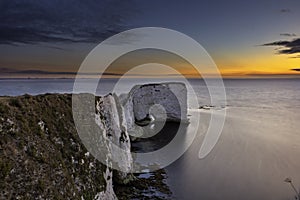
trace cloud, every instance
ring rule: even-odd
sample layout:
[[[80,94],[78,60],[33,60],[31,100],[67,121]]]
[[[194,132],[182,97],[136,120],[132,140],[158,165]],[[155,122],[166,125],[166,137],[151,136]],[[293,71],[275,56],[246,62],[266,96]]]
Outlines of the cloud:
[[[289,9],[281,9],[280,12],[283,13],[288,13],[292,11]]]
[[[296,55],[298,56],[292,56],[288,58],[295,58],[293,59],[297,58],[300,58],[300,55]]]
[[[293,69],[290,70],[295,71],[300,72],[300,68],[297,68]]]
[[[290,41],[277,41],[269,43],[264,44],[261,46],[277,46],[282,47],[277,50],[277,53],[282,54],[293,54],[300,53],[300,38],[295,39]]]
[[[128,28],[127,20],[135,15],[136,11],[134,7],[134,1],[110,0],[104,0],[100,1],[90,0],[81,1],[65,0],[64,1],[56,0],[48,1],[50,0],[2,0],[0,3],[0,17],[1,21],[0,28],[0,44],[16,44],[20,43],[33,44],[44,42],[51,43],[94,43],[99,42],[108,37],[124,30]]]
[[[77,75],[83,75],[89,77],[89,76],[92,77],[101,75],[108,76],[118,76],[120,77],[124,75],[125,74],[120,73],[108,72],[101,73],[97,72],[93,73],[92,72],[88,73],[68,72],[64,71],[54,71],[34,70],[21,70],[10,68],[0,68],[0,77],[10,75],[8,76],[20,75],[27,76],[35,75],[39,75],[43,76],[44,75],[51,76],[55,76],[64,75],[68,77],[74,77]],[[130,76],[143,77],[141,76],[157,77],[166,77],[164,76],[173,77],[177,77],[180,75],[176,74],[158,74],[154,73],[152,74],[136,73],[132,73],[127,75],[130,77]],[[192,76],[194,74],[187,74],[185,75],[190,75]]]
[[[9,68],[0,68],[0,75],[10,75],[14,74],[31,75],[35,74],[33,75],[77,75],[77,72],[71,72],[57,71],[53,71],[35,70],[21,70]],[[82,73],[79,75],[99,75],[99,73]],[[114,73],[104,73],[104,75],[118,75],[120,74]]]
[[[281,33],[280,36],[291,37],[293,37],[298,36],[296,34],[292,33],[293,34],[289,33]]]

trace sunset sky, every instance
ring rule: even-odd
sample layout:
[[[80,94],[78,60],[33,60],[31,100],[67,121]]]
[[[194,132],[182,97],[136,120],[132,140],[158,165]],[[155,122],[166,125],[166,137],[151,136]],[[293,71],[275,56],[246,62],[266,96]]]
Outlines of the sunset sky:
[[[177,30],[191,37],[200,43],[209,53],[219,68],[224,77],[247,77],[300,75],[300,0],[237,1],[239,0],[218,1],[214,0],[206,1],[174,1],[169,0],[161,1],[132,1],[113,0],[97,1],[92,0],[84,1],[60,1],[56,0],[50,1],[19,0],[21,1],[3,0],[0,4],[0,77],[33,77],[37,76],[62,77],[69,77],[74,76],[84,58],[95,46],[108,37],[125,30],[140,27],[162,27]]]

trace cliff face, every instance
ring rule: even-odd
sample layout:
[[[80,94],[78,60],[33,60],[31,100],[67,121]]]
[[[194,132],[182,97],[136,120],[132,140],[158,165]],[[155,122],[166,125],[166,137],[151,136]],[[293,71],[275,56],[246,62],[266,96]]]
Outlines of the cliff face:
[[[127,133],[125,119],[123,115],[123,109],[118,102],[118,98],[114,95],[109,95],[102,97],[96,97],[95,102],[96,111],[95,118],[95,122],[98,128],[102,129],[103,135],[99,135],[100,131],[95,132],[98,140],[104,145],[107,151],[105,155],[109,157],[106,166],[98,161],[87,151],[79,137],[75,128],[72,113],[72,106],[71,95],[66,95],[50,94],[48,95],[31,96],[27,95],[19,97],[1,97],[0,102],[0,191],[0,199],[18,198],[53,199],[99,199],[103,200],[108,199],[117,199],[113,189],[113,179],[118,184],[126,184],[132,179],[132,175],[125,173],[130,171],[132,160],[130,152],[130,141]],[[129,153],[125,157],[121,157],[116,152],[113,146],[109,143],[103,142],[107,139]],[[110,159],[117,161],[123,172],[114,171],[106,167],[111,166]]]
[[[122,94],[119,98],[123,108],[124,108],[124,114],[126,121],[127,130],[131,136],[136,137],[143,137],[147,132],[143,126],[147,126],[152,120],[164,122],[164,121],[183,122],[188,122],[187,117],[187,89],[185,84],[176,82],[168,82],[164,83],[154,84],[137,85],[131,89],[131,91],[127,94]]]
[[[182,83],[172,82],[169,83],[138,85],[133,88],[128,95],[129,97],[128,103],[132,102],[132,109],[134,117],[136,121],[141,121],[147,118],[151,114],[157,120],[165,119],[169,121],[175,121],[186,120],[187,114],[187,90],[185,84]],[[158,107],[152,107],[156,105],[161,105]]]
[[[140,120],[144,120],[149,114],[149,109],[156,104],[161,104],[166,110],[167,119],[176,120],[186,117],[186,110],[185,105],[181,111],[178,101],[186,105],[186,90],[184,85],[172,83],[160,85],[156,84],[135,87],[126,98],[113,95],[89,98],[94,101],[88,105],[95,106],[96,113],[90,113],[89,108],[84,107],[93,117],[88,119],[93,120],[95,126],[82,126],[83,130],[93,128],[90,132],[93,137],[92,142],[97,141],[96,145],[103,145],[101,151],[95,146],[99,153],[104,155],[107,162],[103,164],[93,157],[97,152],[88,152],[79,137],[73,120],[72,109],[72,96],[67,94],[49,94],[34,96],[26,95],[18,97],[0,97],[0,199],[102,199],[134,199],[138,198],[149,199],[165,199],[169,197],[170,192],[163,181],[165,177],[164,172],[160,171],[148,176],[153,178],[139,178],[130,173],[132,167],[131,144],[129,133],[133,135],[145,134],[144,128],[135,124]],[[115,171],[111,169],[112,159],[121,171]],[[162,115],[157,111],[154,116],[159,119]],[[123,154],[118,153],[117,149],[122,149]],[[173,91],[179,99],[171,95]],[[155,196],[158,190],[161,197]],[[80,119],[86,119],[83,114]]]

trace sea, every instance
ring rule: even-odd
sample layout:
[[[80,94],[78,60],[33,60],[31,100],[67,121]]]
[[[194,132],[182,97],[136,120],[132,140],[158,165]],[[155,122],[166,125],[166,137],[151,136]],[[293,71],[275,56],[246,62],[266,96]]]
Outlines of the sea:
[[[300,78],[271,78],[261,79],[223,79],[226,93],[226,102],[222,101],[221,105],[212,104],[205,81],[198,79],[188,80],[195,92],[200,108],[190,107],[188,109],[201,113],[199,133],[187,151],[178,159],[165,168],[167,172],[167,182],[173,194],[174,199],[185,200],[222,200],[226,199],[261,200],[284,200],[295,199],[296,191],[292,188],[290,183],[285,182],[285,178],[291,178],[296,190],[300,191]],[[47,93],[73,93],[74,79],[0,79],[0,96],[17,96],[27,94],[35,95]],[[226,109],[226,116],[221,135],[217,143],[210,153],[204,159],[199,159],[199,150],[208,128],[212,112],[216,109]],[[95,93],[101,95],[113,92],[119,94],[128,92],[136,84],[163,82],[171,80],[131,79],[120,81],[108,78],[100,82]],[[93,85],[88,79],[81,81],[86,84],[82,89]],[[117,86],[112,91],[112,85]]]

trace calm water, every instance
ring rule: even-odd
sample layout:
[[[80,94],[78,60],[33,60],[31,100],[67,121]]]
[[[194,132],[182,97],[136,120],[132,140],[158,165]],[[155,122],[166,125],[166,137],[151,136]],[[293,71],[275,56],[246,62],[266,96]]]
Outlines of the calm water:
[[[227,110],[226,122],[220,139],[213,151],[203,160],[198,160],[198,152],[209,123],[210,111],[196,111],[201,113],[201,118],[199,134],[192,145],[183,156],[167,168],[168,176],[168,181],[176,199],[202,199],[206,200],[225,199],[263,199],[284,200],[293,199],[294,195],[293,190],[283,180],[287,177],[292,177],[296,187],[300,189],[300,79],[263,79],[229,80],[223,81],[226,87],[227,99],[226,105],[213,105],[217,106],[226,106]],[[71,93],[73,88],[73,79],[35,79],[27,80],[0,80],[0,96],[15,96],[24,94],[59,93]],[[211,105],[207,90],[203,81],[191,80],[201,105]],[[126,80],[118,85],[117,94],[129,91],[132,86],[142,80]],[[112,91],[108,88],[114,80],[108,78],[98,87],[97,94],[105,94]],[[87,79],[86,88],[90,84]],[[141,82],[150,82],[145,79]]]
[[[227,106],[242,107],[275,108],[299,108],[300,103],[300,79],[226,79],[224,82],[226,88],[227,98]],[[0,96],[16,96],[26,94],[30,94],[34,95],[46,93],[72,93],[74,81],[73,79],[0,79]],[[198,97],[200,105],[210,104],[209,96],[204,82],[200,80],[190,80]],[[160,80],[154,81],[152,79],[135,80],[131,79],[129,80],[123,80],[122,84],[118,84],[117,93],[121,93],[129,91],[133,85],[141,83],[158,82],[165,80]],[[97,94],[103,95],[111,92],[110,86],[116,79],[107,79],[102,81],[97,90]],[[89,87],[92,83],[88,80],[84,80],[85,87]]]
[[[280,79],[282,80],[226,80],[225,83],[227,94],[227,112],[225,124],[219,141],[211,153],[204,160],[199,160],[197,156],[209,123],[210,113],[205,111],[201,112],[201,116],[199,133],[193,144],[183,156],[167,168],[169,176],[168,181],[174,193],[176,199],[189,199],[220,200],[229,199],[233,200],[244,199],[266,199],[275,200],[294,199],[294,192],[288,184],[283,181],[286,177],[292,177],[295,186],[300,189],[300,80]],[[206,97],[198,94],[202,102],[208,101]],[[203,86],[198,85],[200,91]]]

